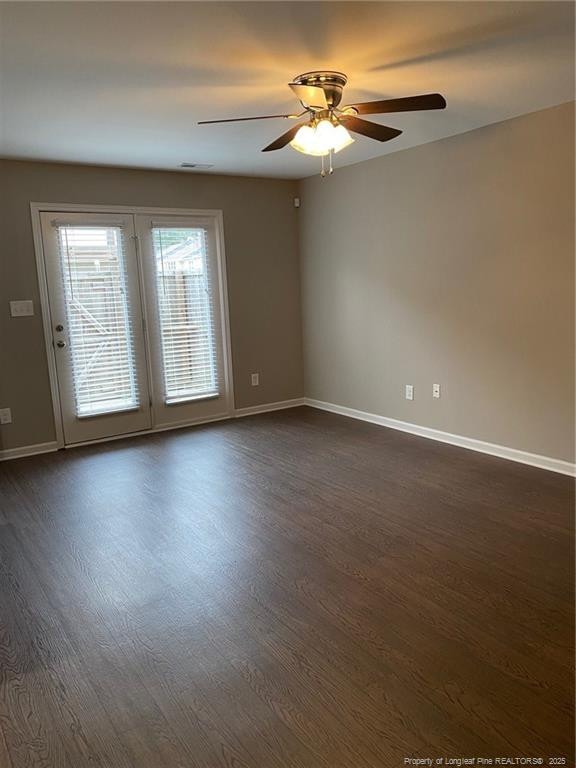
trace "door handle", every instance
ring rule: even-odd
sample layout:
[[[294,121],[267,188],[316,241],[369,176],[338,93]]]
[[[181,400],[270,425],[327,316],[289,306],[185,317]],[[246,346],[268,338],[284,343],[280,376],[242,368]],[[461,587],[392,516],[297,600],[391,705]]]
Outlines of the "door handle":
[[[57,342],[56,345],[59,348],[63,348],[66,346],[66,342],[65,342],[61,340]]]

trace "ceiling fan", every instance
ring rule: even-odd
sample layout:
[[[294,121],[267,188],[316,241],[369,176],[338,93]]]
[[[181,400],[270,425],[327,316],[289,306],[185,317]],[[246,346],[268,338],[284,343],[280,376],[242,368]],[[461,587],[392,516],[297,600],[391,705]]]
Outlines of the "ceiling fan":
[[[371,115],[398,112],[443,109],[447,106],[443,95],[435,93],[402,98],[388,99],[352,104],[339,108],[347,78],[343,73],[331,71],[313,71],[296,76],[289,86],[304,108],[300,113],[200,121],[200,125],[280,118],[297,120],[305,116],[306,120],[295,125],[262,150],[266,152],[275,151],[288,145],[305,154],[322,157],[322,175],[324,175],[324,156],[330,156],[330,173],[332,173],[332,153],[339,151],[355,141],[348,131],[382,142],[397,138],[403,131],[362,119],[357,115]]]

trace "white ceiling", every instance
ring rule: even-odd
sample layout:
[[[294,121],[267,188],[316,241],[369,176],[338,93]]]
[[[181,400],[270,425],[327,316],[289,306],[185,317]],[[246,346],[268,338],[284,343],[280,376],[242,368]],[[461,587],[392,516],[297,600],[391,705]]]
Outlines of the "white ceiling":
[[[215,164],[212,172],[298,178],[318,173],[318,158],[303,157],[289,148],[264,154],[259,151],[290,126],[285,120],[214,126],[196,126],[197,120],[291,112],[299,107],[286,84],[295,75],[313,69],[337,69],[349,75],[343,103],[440,91],[449,102],[446,111],[387,115],[374,119],[405,131],[401,137],[384,145],[362,137],[335,158],[338,165],[350,164],[574,99],[574,4],[568,2],[408,2],[354,2],[125,2],[0,2],[0,156],[176,170],[182,161]]]

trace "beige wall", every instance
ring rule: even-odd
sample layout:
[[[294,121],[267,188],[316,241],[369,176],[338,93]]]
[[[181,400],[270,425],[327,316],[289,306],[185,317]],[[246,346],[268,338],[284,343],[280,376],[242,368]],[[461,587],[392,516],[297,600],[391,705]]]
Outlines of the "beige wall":
[[[0,428],[1,447],[8,448],[54,440],[51,400],[42,329],[30,215],[30,202],[50,202],[222,209],[224,218],[236,407],[243,407],[294,398],[303,395],[297,221],[293,201],[297,188],[296,182],[245,178],[9,161],[0,161],[0,407],[12,407],[14,423]],[[8,300],[33,298],[38,313],[32,318],[10,319]],[[260,387],[250,387],[249,373],[260,371]]]
[[[306,390],[309,397],[527,451],[574,461],[574,105],[567,104],[346,168],[338,168],[331,179],[311,178],[301,183],[301,249]],[[404,400],[404,384],[415,385],[415,401]],[[432,383],[442,384],[442,399],[432,400]]]

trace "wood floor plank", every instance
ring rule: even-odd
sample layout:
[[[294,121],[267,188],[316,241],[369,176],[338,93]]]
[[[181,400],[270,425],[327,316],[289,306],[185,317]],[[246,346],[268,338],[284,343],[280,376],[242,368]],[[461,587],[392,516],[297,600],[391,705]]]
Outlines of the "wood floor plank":
[[[112,725],[87,677],[84,664],[80,667],[66,634],[49,604],[34,571],[29,568],[18,538],[6,529],[0,539],[0,599],[2,621],[0,627],[0,717],[4,725],[4,737],[14,764],[41,766],[63,765],[72,767],[117,765],[122,768],[130,768],[122,743],[109,740]]]
[[[305,408],[7,462],[0,465],[0,767],[14,768],[394,768],[411,756],[562,756],[573,765],[574,537],[574,482],[570,478]]]

